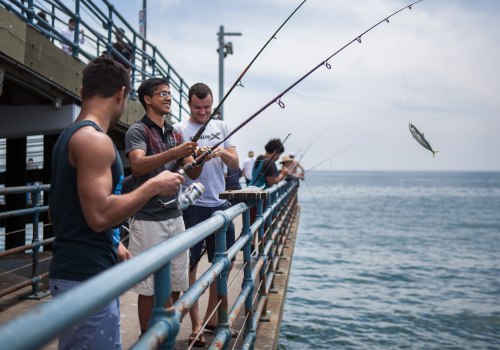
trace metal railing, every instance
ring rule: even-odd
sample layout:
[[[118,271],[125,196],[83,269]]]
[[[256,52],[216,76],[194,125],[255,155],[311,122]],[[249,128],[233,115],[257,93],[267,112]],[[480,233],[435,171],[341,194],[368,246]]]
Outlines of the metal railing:
[[[298,208],[297,203],[298,182],[294,180],[288,182],[284,181],[262,192],[260,196],[255,197],[255,193],[224,211],[216,212],[211,218],[160,244],[156,245],[139,255],[99,274],[71,290],[15,319],[0,327],[0,339],[12,349],[39,348],[104,306],[150,275],[154,273],[155,285],[155,303],[149,329],[133,347],[133,349],[172,348],[179,330],[181,317],[216,279],[220,306],[218,310],[218,329],[210,348],[226,347],[231,338],[230,328],[234,325],[237,316],[244,308],[245,318],[243,348],[251,348],[256,336],[257,323],[260,315],[264,313],[269,291],[272,287],[275,274],[279,266],[279,259]],[[216,247],[215,256],[211,266],[182,296],[176,303],[167,307],[171,292],[169,266],[170,260],[215,232]],[[228,285],[227,278],[230,262],[242,249],[243,253],[243,283],[239,294],[230,309],[227,302]],[[228,222],[241,214],[243,224],[241,234],[233,246],[226,250],[225,245],[226,230]],[[251,264],[251,241],[256,233],[259,237],[258,260],[255,266]],[[257,214],[253,223],[250,222],[250,209],[255,206]],[[27,329],[30,329],[30,337],[19,337]],[[256,303],[254,308],[254,289],[257,285]]]
[[[39,291],[39,283],[48,277],[48,273],[40,273],[40,261],[39,254],[41,246],[49,245],[53,242],[53,238],[51,238],[40,241],[39,236],[39,219],[40,213],[48,211],[48,206],[40,205],[41,201],[41,194],[49,190],[50,185],[40,185],[36,185],[4,188],[0,188],[0,195],[25,194],[29,195],[30,200],[32,204],[31,208],[18,209],[10,211],[0,212],[0,220],[14,217],[31,215],[32,223],[32,239],[31,243],[20,246],[0,252],[0,259],[9,256],[22,252],[32,250],[32,268],[31,279],[16,284],[6,289],[0,291],[0,298],[30,285],[32,286],[32,294],[27,298],[34,299],[38,299],[48,294],[48,291]],[[8,232],[3,235],[5,237],[16,232]],[[12,271],[8,271],[3,274],[5,274]]]
[[[0,5],[16,15],[38,30],[55,44],[60,45],[65,44],[71,48],[71,55],[85,63],[101,55],[114,56],[119,60],[124,61],[130,67],[132,88],[131,97],[135,98],[137,88],[144,79],[154,77],[168,78],[172,93],[172,115],[176,120],[181,120],[183,115],[189,115],[187,101],[189,86],[158,49],[152,44],[135,31],[134,27],[119,13],[113,5],[106,0],[73,0],[71,8],[67,5],[68,1],[54,0],[39,1],[31,0],[0,0]],[[125,30],[124,41],[132,51],[130,60],[113,47],[114,36],[120,28]],[[67,27],[68,18],[75,19],[74,41],[67,40],[61,33]],[[39,15],[40,11],[44,11],[48,17],[45,22]],[[80,30],[84,30],[84,43],[80,44]]]

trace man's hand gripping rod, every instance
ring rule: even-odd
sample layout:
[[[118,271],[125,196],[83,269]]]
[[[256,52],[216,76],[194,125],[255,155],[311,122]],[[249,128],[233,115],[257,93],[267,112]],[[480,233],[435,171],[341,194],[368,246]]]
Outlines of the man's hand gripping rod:
[[[178,197],[168,202],[164,202],[158,199],[160,205],[165,208],[171,208],[175,205],[177,209],[182,210],[186,209],[189,205],[193,205],[205,191],[204,186],[199,182],[193,182],[182,194],[182,190],[180,187]],[[202,165],[205,159],[212,151],[211,148],[203,153],[192,162],[186,164],[183,168],[179,169],[178,173],[184,176],[196,166]]]

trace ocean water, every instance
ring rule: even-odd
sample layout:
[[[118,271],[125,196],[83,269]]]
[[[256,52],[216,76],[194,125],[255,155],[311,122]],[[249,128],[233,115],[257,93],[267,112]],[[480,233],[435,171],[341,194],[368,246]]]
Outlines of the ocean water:
[[[279,342],[281,349],[500,349],[500,172],[311,172],[300,188],[301,215]]]

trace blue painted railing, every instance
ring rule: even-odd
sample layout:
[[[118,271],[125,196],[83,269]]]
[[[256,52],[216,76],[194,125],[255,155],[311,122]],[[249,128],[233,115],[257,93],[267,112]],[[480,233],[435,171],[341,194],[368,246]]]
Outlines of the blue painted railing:
[[[32,250],[32,270],[31,279],[17,284],[6,289],[0,291],[0,297],[2,297],[30,285],[32,286],[32,294],[27,298],[34,299],[38,299],[47,295],[47,291],[39,291],[39,283],[48,276],[48,273],[40,273],[40,262],[39,257],[40,247],[52,243],[53,237],[40,242],[39,235],[39,219],[40,213],[48,211],[48,206],[40,205],[41,194],[49,190],[50,185],[37,185],[24,186],[5,188],[0,188],[0,196],[19,194],[30,194],[32,208],[19,209],[10,211],[0,212],[0,220],[14,217],[31,215],[32,225],[32,243],[0,252],[0,259],[17,253]]]
[[[58,46],[63,43],[72,47],[72,55],[84,63],[103,54],[111,57],[112,54],[124,59],[120,52],[113,49],[114,35],[120,27],[125,30],[124,40],[132,50],[132,57],[130,61],[132,89],[131,97],[135,97],[137,88],[144,79],[154,77],[163,77],[168,79],[172,90],[172,116],[180,121],[183,115],[189,115],[187,101],[189,86],[158,49],[134,30],[133,26],[106,0],[74,0],[71,8],[66,5],[69,1],[53,0],[42,1],[26,0],[0,0],[0,5],[16,15],[38,30]],[[75,18],[75,34],[72,42],[63,37],[60,32],[67,27],[68,18]],[[82,28],[84,32],[85,44],[79,44],[79,32]],[[46,22],[37,14],[43,10],[48,17]]]
[[[3,344],[9,344],[9,350],[39,348],[121,295],[149,275],[154,274],[155,284],[155,304],[149,329],[134,346],[133,349],[151,349],[159,346],[163,349],[171,349],[174,345],[182,316],[216,279],[219,298],[224,300],[218,310],[218,330],[209,349],[225,348],[231,339],[230,329],[241,310],[245,310],[245,333],[242,348],[251,349],[256,337],[257,323],[260,315],[265,312],[265,307],[287,236],[291,229],[291,225],[297,212],[297,198],[298,182],[293,180],[289,182],[284,181],[264,191],[239,193],[241,202],[224,211],[217,212],[209,219],[164,242],[149,249],[143,253],[104,272],[56,298],[51,302],[42,305],[0,327],[0,338]],[[185,251],[212,233],[216,235],[216,252],[212,265],[181,297],[176,303],[167,307],[171,292],[170,283],[169,263],[172,258]],[[243,250],[244,276],[241,291],[229,311],[227,301],[227,274],[231,260]],[[227,224],[241,214],[243,225],[239,238],[231,248],[226,250],[225,239]],[[259,238],[258,261],[255,265],[251,264],[251,241],[256,233]],[[257,213],[254,223],[250,223],[250,207],[256,207]],[[255,306],[253,302],[253,292],[255,285],[260,286]],[[29,328],[30,337],[21,336]],[[239,197],[235,194],[232,200]]]

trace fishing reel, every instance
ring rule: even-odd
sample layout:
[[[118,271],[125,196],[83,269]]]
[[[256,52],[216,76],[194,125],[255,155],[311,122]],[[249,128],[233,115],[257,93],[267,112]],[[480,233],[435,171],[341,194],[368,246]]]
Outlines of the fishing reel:
[[[167,202],[163,202],[159,199],[158,201],[161,206],[165,208],[171,208],[175,205],[179,210],[184,210],[190,205],[194,204],[205,191],[205,187],[199,182],[193,182],[182,194],[182,189],[179,189],[178,197],[172,200]]]

